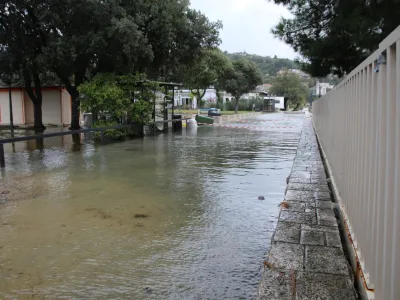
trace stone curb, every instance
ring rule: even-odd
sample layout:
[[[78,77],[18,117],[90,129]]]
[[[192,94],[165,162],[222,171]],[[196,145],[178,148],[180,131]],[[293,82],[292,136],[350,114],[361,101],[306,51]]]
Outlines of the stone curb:
[[[260,285],[257,299],[280,300],[352,300],[357,299],[354,287],[354,279],[348,262],[344,254],[338,227],[338,221],[335,216],[331,193],[328,184],[311,120],[305,119],[296,155],[291,174],[288,179],[288,185],[280,213],[277,226],[272,239],[272,244],[267,259],[264,264],[265,270]]]

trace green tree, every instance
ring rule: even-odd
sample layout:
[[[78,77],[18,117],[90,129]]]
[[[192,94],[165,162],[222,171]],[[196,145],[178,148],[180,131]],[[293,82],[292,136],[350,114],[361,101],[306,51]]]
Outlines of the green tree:
[[[264,76],[264,83],[271,83],[271,79],[276,76],[280,70],[285,69],[299,69],[300,65],[293,60],[282,58],[265,56],[261,56],[252,54],[244,53],[229,53],[225,52],[225,54],[230,60],[234,61],[238,60],[245,59],[249,60],[256,64],[259,69]]]
[[[45,129],[42,119],[42,76],[46,71],[43,65],[43,58],[42,53],[44,42],[38,23],[38,18],[42,5],[32,5],[28,7],[25,5],[25,1],[15,1],[4,1],[0,3],[0,54],[1,58],[0,71],[3,75],[8,74],[12,76],[19,76],[24,87],[33,104],[34,112],[34,129],[39,130]]]
[[[206,89],[212,86],[218,87],[218,83],[224,74],[233,70],[233,66],[227,57],[218,49],[204,49],[200,55],[190,67],[183,66],[184,70],[182,77],[184,83],[192,92],[197,98],[198,108],[201,108],[200,104],[206,92]]]
[[[5,28],[1,34],[1,44],[8,51],[15,54],[14,58],[22,58],[21,69],[27,81],[27,91],[33,101],[39,103],[34,107],[41,107],[40,74],[54,72],[71,95],[72,103],[71,129],[79,128],[79,86],[98,73],[132,74],[137,71],[147,72],[155,79],[167,79],[180,64],[190,64],[204,47],[213,47],[219,44],[219,30],[222,25],[218,22],[210,22],[201,12],[190,9],[188,0],[152,0],[124,1],[102,0],[70,0],[48,1],[12,0],[3,3],[0,22],[2,27],[9,24],[5,20],[16,23],[15,36],[24,43],[24,52],[19,51],[18,43],[11,49],[5,41],[9,35]],[[28,88],[33,83],[37,91],[31,93]]]
[[[157,85],[147,82],[143,74],[118,76],[107,73],[102,73],[97,75],[91,80],[82,84],[78,87],[78,91],[82,96],[81,104],[83,109],[93,113],[95,122],[106,113],[112,115],[115,119],[119,119],[123,116],[127,116],[132,122],[143,125],[149,122],[151,118],[152,108],[151,101],[154,101],[154,91]]]
[[[297,75],[293,73],[289,72],[285,72],[277,76],[273,81],[273,85],[270,90],[271,95],[281,96],[285,97],[285,107],[287,107],[286,103],[290,106],[297,110],[304,106],[306,102],[308,95],[308,89],[306,85],[307,83],[302,82],[301,78]]]
[[[364,0],[345,1],[329,0],[272,0],[276,3],[286,5],[295,18],[282,19],[272,32],[279,38],[294,48],[304,58],[300,63],[303,70],[315,77],[323,77],[332,73],[340,77],[347,74],[378,48],[380,42],[399,25],[400,15],[400,1]]]
[[[239,101],[242,95],[248,93],[256,88],[256,86],[262,84],[262,75],[256,65],[252,62],[248,60],[243,59],[241,60],[233,61],[233,70],[227,69],[225,74],[221,78],[219,83],[222,88],[229,93],[235,98],[235,113],[238,113]]]
[[[190,4],[189,0],[138,0],[134,1],[122,1],[121,5],[125,10],[129,16],[133,16],[140,32],[147,39],[145,44],[151,51],[152,56],[150,61],[139,60],[136,69],[141,72],[146,72],[150,78],[159,80],[168,81],[179,70],[182,65],[189,67],[194,63],[196,58],[201,54],[204,48],[212,48],[218,46],[220,42],[219,35],[219,31],[222,27],[221,21],[211,22],[205,15],[198,11],[190,8]]]

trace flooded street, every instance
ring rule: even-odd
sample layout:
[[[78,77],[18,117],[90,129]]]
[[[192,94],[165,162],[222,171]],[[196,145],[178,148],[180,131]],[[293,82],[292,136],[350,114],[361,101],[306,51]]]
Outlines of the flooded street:
[[[303,116],[274,114],[261,116],[257,119],[228,125],[232,127],[200,127],[197,131],[189,131],[106,145],[96,146],[89,139],[83,142],[78,152],[70,137],[45,139],[43,150],[34,150],[36,141],[16,144],[16,154],[7,144],[6,169],[1,175],[0,234],[0,299],[241,299],[251,299],[255,297],[262,272],[262,263],[268,250],[279,212],[279,203],[283,200],[287,177],[290,173],[300,134]],[[265,201],[257,200],[259,196],[265,196]]]

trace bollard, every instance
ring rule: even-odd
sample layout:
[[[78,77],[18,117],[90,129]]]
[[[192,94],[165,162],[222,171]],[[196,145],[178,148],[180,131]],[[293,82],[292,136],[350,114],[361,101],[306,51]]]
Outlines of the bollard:
[[[2,144],[0,144],[0,168],[5,168],[5,164],[4,149],[4,145]]]

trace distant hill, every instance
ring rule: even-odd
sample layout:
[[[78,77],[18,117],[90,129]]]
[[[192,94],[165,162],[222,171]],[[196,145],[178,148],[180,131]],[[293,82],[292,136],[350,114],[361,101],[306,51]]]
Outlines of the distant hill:
[[[288,59],[284,58],[279,58],[276,56],[272,57],[266,56],[261,56],[253,54],[249,54],[245,52],[229,53],[225,51],[225,55],[232,60],[239,60],[243,58],[247,59],[255,63],[258,67],[263,75],[264,79],[264,83],[272,84],[272,79],[277,76],[278,72],[283,69],[300,69],[300,66],[293,60]],[[317,79],[321,82],[326,82],[335,85],[339,83],[342,80],[336,76],[332,75],[328,75],[327,77]]]
[[[284,58],[279,58],[276,56],[273,57],[250,54],[243,52],[235,53],[231,53],[225,52],[228,58],[232,60],[239,60],[243,58],[247,59],[254,62],[258,66],[264,77],[264,83],[270,83],[270,77],[275,77],[280,70],[285,69],[299,69],[299,65],[293,60],[288,59]]]

